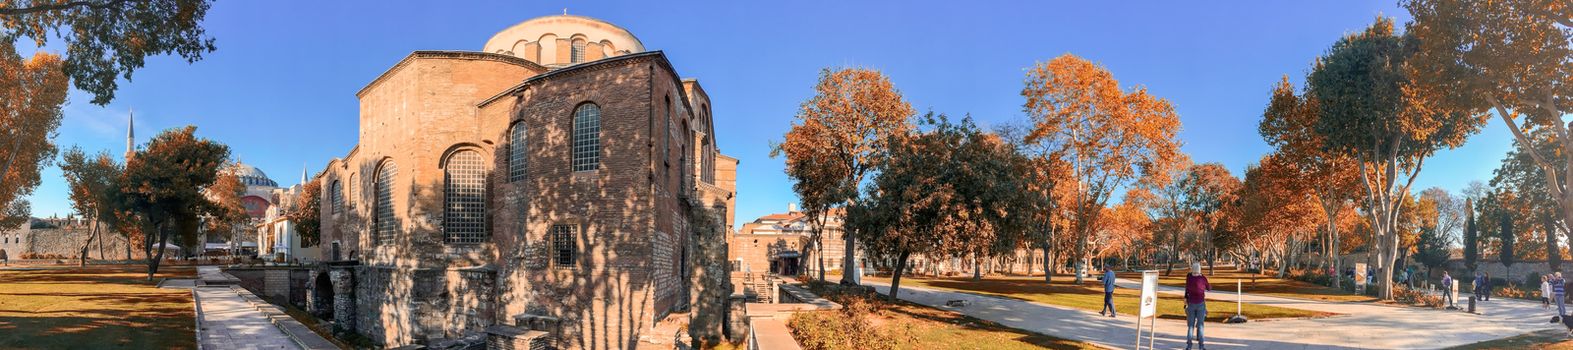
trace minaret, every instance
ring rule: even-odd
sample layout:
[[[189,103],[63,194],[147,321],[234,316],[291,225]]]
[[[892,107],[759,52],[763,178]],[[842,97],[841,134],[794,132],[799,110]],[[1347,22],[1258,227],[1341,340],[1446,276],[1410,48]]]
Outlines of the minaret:
[[[135,148],[134,137],[134,110],[128,111],[128,128],[126,138],[126,148],[125,159],[128,160],[134,155]]]
[[[303,161],[303,166],[301,174],[300,182],[299,182],[301,186],[304,186],[307,182],[308,177],[307,174],[307,167],[305,163]]]

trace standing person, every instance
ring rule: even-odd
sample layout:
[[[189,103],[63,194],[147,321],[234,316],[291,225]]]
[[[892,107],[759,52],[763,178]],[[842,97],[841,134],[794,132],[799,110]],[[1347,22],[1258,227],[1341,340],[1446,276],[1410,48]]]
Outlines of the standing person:
[[[1565,293],[1566,289],[1565,284],[1566,282],[1561,273],[1562,272],[1554,272],[1552,280],[1551,287],[1553,302],[1556,304],[1559,310],[1559,317],[1566,316],[1565,305]]]
[[[1548,309],[1554,297],[1551,285],[1554,283],[1554,275],[1548,274],[1542,277],[1542,282],[1540,288],[1540,294],[1542,297],[1543,305],[1543,309]]]
[[[1474,299],[1479,300],[1483,299],[1484,281],[1481,272],[1476,271],[1475,277],[1472,283],[1472,292],[1474,295]]]
[[[1112,302],[1113,295],[1115,287],[1115,273],[1113,268],[1105,265],[1105,271],[1103,276],[1104,290],[1104,303],[1103,308],[1100,312],[1100,315],[1105,315],[1105,311],[1108,317],[1116,317],[1115,308]]]
[[[1193,262],[1191,266],[1191,271],[1186,277],[1185,293],[1187,329],[1187,350],[1191,349],[1192,337],[1192,330],[1194,330],[1194,337],[1201,350],[1205,350],[1205,341],[1203,337],[1204,322],[1207,312],[1205,301],[1205,292],[1211,288],[1208,279],[1201,272],[1201,263]]]
[[[1492,282],[1488,271],[1483,274],[1483,278],[1482,291],[1484,300],[1489,301],[1491,296]]]
[[[1455,301],[1451,287],[1453,283],[1452,276],[1445,270],[1441,280],[1443,298],[1446,306],[1451,306],[1455,304]]]

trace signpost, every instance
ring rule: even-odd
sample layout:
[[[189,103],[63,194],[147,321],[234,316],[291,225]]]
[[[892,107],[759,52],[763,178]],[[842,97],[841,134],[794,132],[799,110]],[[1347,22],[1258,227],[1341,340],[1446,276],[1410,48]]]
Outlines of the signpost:
[[[1357,294],[1364,294],[1367,280],[1367,263],[1356,263],[1355,266],[1354,279]]]
[[[1142,321],[1146,319],[1152,320],[1147,328],[1149,332],[1149,349],[1153,348],[1153,338],[1155,338],[1156,302],[1157,302],[1156,287],[1158,283],[1158,270],[1148,270],[1142,272],[1142,280],[1139,312],[1136,321],[1137,328],[1135,349],[1141,349],[1140,345],[1142,337]]]
[[[1458,288],[1459,282],[1457,279],[1453,279],[1450,286],[1445,286],[1445,288],[1450,288],[1449,308],[1457,309],[1456,302],[1457,297],[1458,299]]]
[[[1237,278],[1237,314],[1225,320],[1225,323],[1243,323],[1247,322],[1247,318],[1243,314],[1243,281]]]

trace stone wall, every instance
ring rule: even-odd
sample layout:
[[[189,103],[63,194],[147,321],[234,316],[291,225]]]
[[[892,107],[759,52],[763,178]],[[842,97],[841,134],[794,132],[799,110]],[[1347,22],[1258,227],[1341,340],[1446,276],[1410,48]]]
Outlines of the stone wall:
[[[8,258],[17,259],[30,254],[57,256],[70,259],[78,258],[83,243],[92,236],[91,225],[70,225],[58,228],[13,230],[0,234],[0,249],[6,250]],[[127,260],[126,239],[115,233],[101,231],[97,239],[90,245],[88,255],[89,259]],[[129,259],[141,259],[144,255],[139,246],[133,248]],[[98,241],[102,239],[102,251]]]

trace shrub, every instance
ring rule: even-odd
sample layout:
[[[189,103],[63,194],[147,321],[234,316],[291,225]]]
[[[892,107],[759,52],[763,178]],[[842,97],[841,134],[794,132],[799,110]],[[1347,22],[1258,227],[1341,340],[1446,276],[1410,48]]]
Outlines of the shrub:
[[[851,293],[839,293],[827,297],[843,305],[842,309],[836,311],[816,312],[802,312],[793,314],[788,322],[794,337],[807,350],[876,349],[902,349],[904,344],[909,342],[910,336],[897,327],[876,327],[868,317],[882,307],[876,298],[866,295]]]
[[[1401,285],[1395,285],[1393,293],[1395,301],[1400,303],[1430,307],[1441,307],[1443,303],[1442,298],[1438,295],[1432,295],[1421,290],[1408,288]]]
[[[1534,272],[1530,272],[1525,275],[1525,286],[1536,286],[1536,290],[1542,281],[1542,275]]]
[[[1505,284],[1498,288],[1492,288],[1494,289],[1491,293],[1493,296],[1497,296],[1511,298],[1528,299],[1531,295],[1519,286],[1510,284]]]

